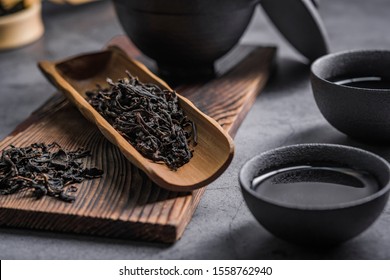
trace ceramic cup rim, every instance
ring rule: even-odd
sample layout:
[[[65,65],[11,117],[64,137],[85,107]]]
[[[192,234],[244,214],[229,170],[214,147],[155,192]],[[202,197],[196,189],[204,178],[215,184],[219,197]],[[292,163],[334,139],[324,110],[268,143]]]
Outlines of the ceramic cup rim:
[[[386,171],[390,174],[390,164],[383,158],[371,152],[362,149],[344,145],[334,144],[310,143],[305,144],[299,144],[280,147],[266,151],[258,155],[253,157],[244,163],[239,172],[239,181],[241,188],[245,190],[249,194],[256,199],[275,206],[287,209],[295,210],[314,211],[324,211],[345,209],[365,204],[376,199],[390,191],[390,175],[388,178],[386,184],[376,192],[363,198],[347,202],[328,205],[314,206],[307,206],[280,202],[266,198],[262,196],[254,190],[252,189],[251,184],[253,178],[250,179],[248,184],[248,178],[244,178],[244,173],[250,166],[272,154],[278,153],[282,151],[297,149],[304,147],[308,148],[313,147],[325,147],[329,149],[343,149],[349,152],[363,154],[383,163],[387,167]]]
[[[338,60],[344,57],[348,57],[353,59],[354,57],[358,57],[363,54],[368,56],[377,53],[381,53],[386,55],[390,57],[390,50],[384,49],[353,49],[349,50],[332,53],[322,56],[315,60],[310,67],[312,76],[316,78],[329,85],[334,86],[341,88],[352,89],[356,91],[373,93],[374,92],[390,93],[390,89],[380,89],[362,88],[347,86],[348,85],[337,84],[323,77],[318,72],[324,68],[320,65],[328,60]],[[335,63],[330,63],[327,69],[333,69]]]

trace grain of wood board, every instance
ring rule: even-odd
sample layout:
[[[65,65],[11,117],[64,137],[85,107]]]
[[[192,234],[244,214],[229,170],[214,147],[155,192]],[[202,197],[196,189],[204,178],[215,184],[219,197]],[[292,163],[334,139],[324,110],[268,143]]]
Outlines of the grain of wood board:
[[[56,94],[0,143],[1,150],[11,144],[18,146],[26,146],[36,142],[57,142],[68,150],[83,147],[90,150],[92,155],[85,164],[89,166],[96,166],[106,171],[103,178],[84,182],[78,185],[77,200],[70,205],[47,196],[37,201],[27,192],[0,197],[0,224],[6,226],[66,232],[171,243],[179,239],[192,216],[205,190],[201,188],[192,192],[174,192],[162,189],[150,181],[145,174],[130,164],[114,145],[104,138],[96,127],[83,118],[81,114],[60,94]],[[233,137],[257,96],[266,83],[275,52],[274,48],[255,47],[249,54],[233,68],[218,78],[207,83],[187,85],[179,85],[175,88],[183,95],[190,99],[200,110],[217,120]],[[131,56],[144,60],[127,38],[120,36],[112,40],[109,45],[118,45]],[[234,62],[234,55],[229,57]]]

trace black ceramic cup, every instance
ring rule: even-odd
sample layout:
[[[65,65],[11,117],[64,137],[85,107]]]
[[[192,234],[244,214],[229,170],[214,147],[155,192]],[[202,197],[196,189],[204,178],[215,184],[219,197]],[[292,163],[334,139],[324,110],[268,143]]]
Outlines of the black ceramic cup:
[[[390,88],[374,89],[376,88],[360,88],[347,85],[339,84],[335,81],[342,79],[381,78],[386,80],[390,80],[390,51],[382,50],[356,50],[327,55],[316,60],[311,67],[311,82],[315,100],[321,112],[327,121],[338,130],[356,139],[371,142],[385,142],[390,140]]]
[[[379,216],[383,210],[388,200],[390,187],[390,166],[387,161],[372,153],[359,149],[345,146],[328,144],[302,144],[279,148],[261,154],[246,162],[239,173],[239,180],[244,198],[249,209],[263,227],[278,237],[295,243],[320,246],[343,242],[356,236],[368,228]],[[377,180],[380,189],[372,194],[360,199],[336,204],[312,206],[286,204],[282,201],[272,200],[259,194],[252,186],[253,179],[270,171],[289,166],[324,163],[324,162],[367,171]]]
[[[193,0],[189,1],[177,0],[113,0],[117,15],[123,28],[131,40],[143,53],[157,62],[160,73],[164,76],[172,76],[176,78],[190,78],[209,77],[214,76],[214,61],[228,52],[239,40],[249,23],[258,0]]]

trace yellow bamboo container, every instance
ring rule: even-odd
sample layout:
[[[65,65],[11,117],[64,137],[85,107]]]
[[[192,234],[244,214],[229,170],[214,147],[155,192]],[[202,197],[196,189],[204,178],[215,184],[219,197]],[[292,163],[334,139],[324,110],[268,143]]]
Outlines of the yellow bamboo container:
[[[23,46],[33,42],[38,39],[43,35],[44,31],[44,26],[42,21],[41,8],[41,1],[30,1],[31,3],[26,9],[19,11],[15,13],[4,16],[0,16],[0,50],[9,49]]]

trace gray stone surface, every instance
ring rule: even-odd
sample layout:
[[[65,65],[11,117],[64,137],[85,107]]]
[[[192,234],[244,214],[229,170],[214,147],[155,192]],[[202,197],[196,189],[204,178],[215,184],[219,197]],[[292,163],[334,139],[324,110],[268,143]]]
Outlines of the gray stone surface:
[[[315,142],[336,143],[350,145],[370,150],[390,159],[390,148],[366,145],[351,140],[328,125],[319,112],[313,99],[308,78],[310,69],[300,62],[301,58],[289,47],[268,22],[263,13],[259,9],[242,41],[244,43],[278,45],[277,71],[263,93],[259,97],[235,138],[236,154],[231,166],[220,178],[209,186],[181,240],[170,246],[157,244],[17,229],[0,228],[0,259],[220,259],[390,259],[390,204],[378,221],[368,230],[358,237],[336,248],[321,251],[300,248],[275,238],[264,230],[253,218],[244,203],[237,180],[237,175],[242,164],[254,155],[271,148],[289,144]],[[122,33],[110,2],[104,1],[96,4],[78,7],[57,7],[45,4],[44,15],[46,30],[45,36],[37,42],[24,48],[0,53],[0,138],[4,137],[54,92],[54,88],[47,83],[35,66],[37,60],[60,58],[77,53],[99,49],[113,36]],[[320,11],[329,34],[332,51],[361,48],[390,48],[389,14],[390,0],[350,1],[329,0],[320,2]]]

